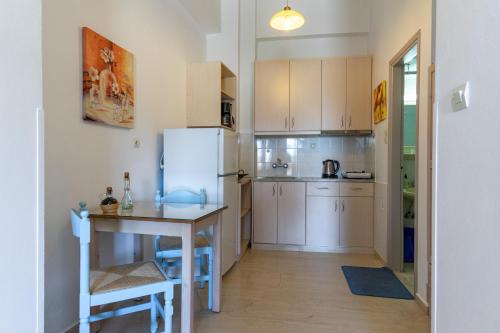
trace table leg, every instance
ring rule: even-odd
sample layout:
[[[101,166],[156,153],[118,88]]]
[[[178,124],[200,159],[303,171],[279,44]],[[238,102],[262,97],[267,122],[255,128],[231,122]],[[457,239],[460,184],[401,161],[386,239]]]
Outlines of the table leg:
[[[221,303],[222,269],[221,241],[222,237],[222,212],[218,216],[217,222],[213,226],[213,275],[212,277],[213,281],[213,285],[212,312],[220,312],[221,308]]]
[[[182,235],[182,294],[181,317],[181,333],[192,333],[194,330],[194,239],[195,241],[194,232],[194,227],[190,223],[183,226]]]

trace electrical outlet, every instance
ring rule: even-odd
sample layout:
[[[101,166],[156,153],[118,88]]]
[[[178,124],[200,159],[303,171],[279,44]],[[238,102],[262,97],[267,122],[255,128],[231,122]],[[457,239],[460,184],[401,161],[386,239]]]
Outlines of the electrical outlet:
[[[134,148],[140,148],[141,144],[141,143],[139,139],[135,139],[134,138],[133,143]]]

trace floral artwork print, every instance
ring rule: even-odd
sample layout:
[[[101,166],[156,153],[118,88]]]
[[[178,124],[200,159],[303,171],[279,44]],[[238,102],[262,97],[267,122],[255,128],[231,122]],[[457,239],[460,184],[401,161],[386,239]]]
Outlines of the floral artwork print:
[[[131,53],[88,28],[82,28],[83,41],[83,119],[120,127],[134,128],[134,113],[135,109],[134,90],[134,59]]]

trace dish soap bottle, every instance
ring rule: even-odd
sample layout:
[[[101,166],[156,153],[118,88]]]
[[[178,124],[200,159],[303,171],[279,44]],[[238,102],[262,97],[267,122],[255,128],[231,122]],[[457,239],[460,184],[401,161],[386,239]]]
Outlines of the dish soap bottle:
[[[125,172],[124,175],[124,193],[123,197],[121,201],[121,209],[124,210],[130,210],[133,208],[133,204],[131,195],[130,186],[130,181],[129,172]]]

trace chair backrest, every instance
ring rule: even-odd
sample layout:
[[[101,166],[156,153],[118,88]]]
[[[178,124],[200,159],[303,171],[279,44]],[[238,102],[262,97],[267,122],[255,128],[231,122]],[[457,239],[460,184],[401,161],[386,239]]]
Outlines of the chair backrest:
[[[88,213],[85,202],[80,202],[79,204],[80,208],[80,212],[74,209],[71,210],[71,215],[72,233],[74,237],[80,238],[81,234],[81,229],[82,221],[84,217],[88,217]]]
[[[178,191],[173,191],[165,195],[162,200],[163,203],[173,203],[196,204],[206,204],[206,193],[204,190],[200,190],[200,193],[195,193],[191,191],[185,190],[176,190]]]
[[[78,212],[74,209],[72,209],[71,212],[71,216],[72,232],[73,236],[77,237],[78,239],[80,236],[80,226],[81,218],[79,212]]]
[[[89,211],[87,210],[85,202],[80,202],[80,211],[73,209],[71,211],[72,234],[79,239],[80,249],[80,294],[89,294],[90,266],[90,230]]]

